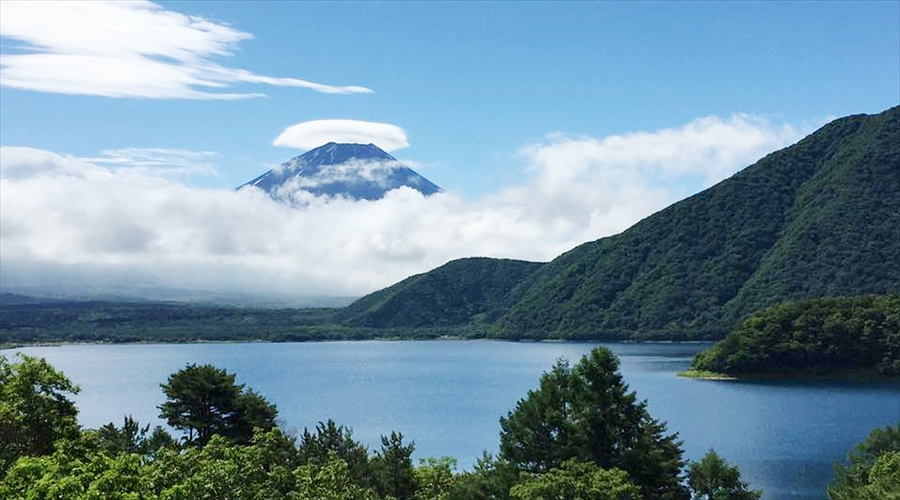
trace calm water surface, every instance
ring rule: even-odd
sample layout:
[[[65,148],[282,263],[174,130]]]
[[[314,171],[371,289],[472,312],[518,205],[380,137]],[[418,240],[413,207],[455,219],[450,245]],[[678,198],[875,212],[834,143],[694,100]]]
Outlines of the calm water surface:
[[[161,424],[156,407],[165,400],[158,384],[188,363],[211,363],[237,374],[237,379],[278,405],[282,427],[299,430],[330,418],[353,429],[355,438],[377,450],[381,435],[397,430],[416,443],[416,457],[456,456],[462,468],[469,468],[484,450],[498,451],[499,420],[538,383],[539,376],[562,356],[574,363],[597,343],[529,343],[436,341],[432,342],[370,342],[149,345],[83,345],[25,348],[16,350],[45,358],[83,388],[75,399],[80,411],[80,423],[91,428],[113,421],[119,426],[126,412],[143,423]],[[767,500],[822,499],[835,462],[874,428],[897,424],[900,419],[900,386],[813,382],[738,383],[691,380],[675,376],[688,366],[692,355],[707,345],[689,344],[605,344],[620,356],[622,376],[639,398],[647,400],[651,414],[682,436],[687,459],[699,459],[710,447],[739,467],[753,488],[763,488]]]

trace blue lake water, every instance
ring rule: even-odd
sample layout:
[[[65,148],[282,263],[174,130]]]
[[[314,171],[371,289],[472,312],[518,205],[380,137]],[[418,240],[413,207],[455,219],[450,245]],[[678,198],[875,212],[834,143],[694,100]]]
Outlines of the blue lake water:
[[[256,390],[278,406],[282,427],[299,431],[330,418],[353,429],[354,437],[375,450],[382,434],[399,431],[416,443],[416,457],[454,456],[462,468],[469,468],[484,450],[498,451],[499,418],[507,414],[558,358],[564,357],[574,364],[597,343],[517,343],[478,341],[370,342],[134,345],[78,345],[26,348],[14,350],[45,358],[83,389],[75,398],[83,426],[96,427],[112,421],[119,425],[127,412],[142,423],[162,424],[156,407],[165,400],[158,384],[188,363],[211,363],[237,374],[237,380]],[[836,462],[873,429],[900,422],[900,386],[820,382],[727,382],[684,379],[675,374],[689,366],[691,355],[708,346],[700,344],[604,344],[620,357],[623,377],[640,399],[646,399],[652,415],[680,434],[687,459],[699,459],[711,447],[740,469],[753,488],[763,489],[767,500],[823,499]],[[2,351],[9,358],[13,351]]]

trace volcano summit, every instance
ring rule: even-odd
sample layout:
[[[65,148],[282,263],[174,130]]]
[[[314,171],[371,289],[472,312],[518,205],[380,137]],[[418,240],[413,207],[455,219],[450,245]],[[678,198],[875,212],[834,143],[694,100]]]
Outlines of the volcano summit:
[[[405,186],[417,190],[426,196],[441,191],[439,187],[413,170],[405,166],[392,156],[373,144],[343,144],[331,142],[294,158],[239,187],[254,186],[267,192],[274,198],[281,200],[296,200],[298,193],[304,192],[319,196],[345,197],[353,199],[377,200],[383,197],[388,191]]]

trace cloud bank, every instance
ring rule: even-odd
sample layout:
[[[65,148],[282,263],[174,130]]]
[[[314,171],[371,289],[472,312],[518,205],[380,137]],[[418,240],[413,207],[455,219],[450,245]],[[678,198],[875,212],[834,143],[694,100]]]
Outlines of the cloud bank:
[[[76,270],[88,270],[94,283],[128,283],[157,287],[273,294],[359,296],[460,257],[485,256],[547,261],[580,243],[620,232],[637,221],[708,184],[721,180],[767,153],[797,140],[802,135],[792,128],[741,115],[725,119],[704,117],[679,128],[599,138],[554,136],[521,151],[527,167],[525,182],[471,202],[449,191],[426,197],[409,188],[396,189],[378,201],[353,201],[341,198],[309,197],[300,209],[277,203],[258,189],[220,190],[192,188],[147,171],[109,166],[36,149],[7,147],[0,148],[0,262],[6,287],[29,280],[56,283]]]
[[[302,122],[285,128],[273,141],[273,145],[309,150],[330,142],[343,143],[373,144],[388,152],[392,152],[410,146],[405,130],[393,124],[366,121],[342,119],[327,119]]]
[[[125,98],[186,99],[239,99],[263,95],[258,93],[227,92],[223,90],[238,84],[259,84],[304,88],[319,92],[335,94],[372,93],[370,89],[358,86],[331,86],[299,79],[258,75],[246,70],[219,65],[214,60],[230,56],[240,42],[253,38],[251,34],[199,17],[180,14],[148,1],[117,2],[24,1],[20,2],[3,2],[0,18],[0,37],[16,43],[3,46],[14,50],[4,52],[0,61],[0,86],[43,92]]]

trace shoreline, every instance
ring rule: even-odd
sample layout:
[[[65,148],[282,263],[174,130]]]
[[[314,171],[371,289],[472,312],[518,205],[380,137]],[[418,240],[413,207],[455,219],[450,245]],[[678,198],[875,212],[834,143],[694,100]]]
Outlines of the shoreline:
[[[700,370],[688,369],[688,370],[677,372],[677,376],[683,378],[701,380],[728,381],[739,381],[738,377],[722,373]]]
[[[851,371],[838,371],[823,373],[814,373],[806,371],[767,373],[752,373],[737,375],[700,370],[689,369],[678,373],[677,376],[689,379],[715,381],[751,383],[780,382],[817,382],[848,383],[862,385],[883,385],[887,384],[894,385],[900,384],[900,376],[890,375],[881,375],[874,371],[855,370]]]
[[[103,340],[71,341],[64,340],[39,342],[0,343],[0,351],[32,347],[54,347],[96,345],[110,346],[115,345],[177,345],[200,344],[251,344],[266,343],[270,344],[305,343],[367,342],[442,342],[446,341],[477,342],[532,343],[573,343],[600,344],[625,344],[646,345],[661,344],[688,345],[711,344],[716,341],[694,340],[679,341],[675,340],[598,340],[541,339],[537,340],[455,336],[443,336],[429,338],[396,336],[398,337],[380,337],[360,339],[348,338],[317,338],[306,340],[239,339],[235,340],[205,340],[173,341],[149,340],[123,341],[107,341]]]
[[[114,342],[106,341],[58,341],[31,343],[10,343],[0,344],[0,357],[15,349],[35,347],[98,346],[182,345],[221,344],[278,344],[387,342],[481,342],[550,344],[555,343],[613,344],[628,345],[694,345],[713,342],[692,340],[686,341],[667,341],[651,340],[647,341],[625,340],[568,340],[556,339],[534,340],[519,340],[481,337],[469,338],[458,336],[444,336],[429,338],[384,337],[365,339],[344,339],[276,340],[259,339],[229,340],[200,340],[183,342],[143,341]],[[678,378],[718,382],[760,383],[773,382],[818,382],[845,383],[857,385],[871,385],[900,384],[900,376],[881,375],[873,371],[860,370],[824,373],[813,373],[801,371],[789,373],[757,373],[736,375],[693,369],[689,369],[675,373]]]

